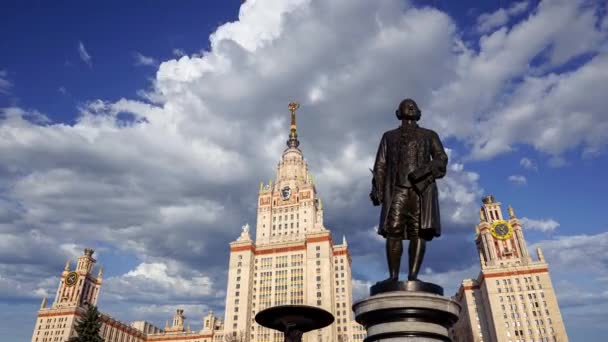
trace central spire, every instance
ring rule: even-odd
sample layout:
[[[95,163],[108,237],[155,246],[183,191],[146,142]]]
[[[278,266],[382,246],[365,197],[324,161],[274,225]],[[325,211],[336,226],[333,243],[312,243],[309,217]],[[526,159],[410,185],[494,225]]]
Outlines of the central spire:
[[[287,142],[287,146],[291,148],[296,148],[299,146],[299,142],[297,138],[296,125],[296,111],[300,108],[300,104],[296,102],[290,102],[288,105],[288,109],[290,110],[291,114],[291,121],[289,139]]]

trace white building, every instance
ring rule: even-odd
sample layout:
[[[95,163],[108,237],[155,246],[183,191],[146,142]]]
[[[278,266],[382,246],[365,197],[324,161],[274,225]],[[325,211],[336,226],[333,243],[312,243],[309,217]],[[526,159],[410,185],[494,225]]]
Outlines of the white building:
[[[480,222],[476,227],[476,243],[479,254],[481,270],[477,279],[465,279],[455,297],[462,307],[461,317],[450,332],[454,342],[504,342],[567,342],[568,339],[545,259],[540,248],[537,249],[538,260],[532,260],[529,254],[520,222],[515,215],[514,211],[510,206],[508,221],[503,218],[501,203],[495,201],[493,196],[488,196],[483,199],[483,204],[480,210]]]
[[[289,140],[278,165],[275,181],[260,185],[258,203],[255,241],[251,239],[248,226],[244,227],[241,236],[230,244],[230,255],[225,313],[225,335],[237,335],[248,332],[250,341],[282,341],[281,334],[258,325],[254,319],[256,313],[268,307],[289,304],[303,304],[321,307],[335,315],[335,323],[324,329],[304,335],[304,341],[351,341],[362,340],[365,335],[364,329],[354,321],[352,310],[351,261],[345,237],[341,244],[334,244],[330,231],[323,225],[323,206],[297,140],[295,115],[298,105],[293,103],[289,105],[292,112]]]

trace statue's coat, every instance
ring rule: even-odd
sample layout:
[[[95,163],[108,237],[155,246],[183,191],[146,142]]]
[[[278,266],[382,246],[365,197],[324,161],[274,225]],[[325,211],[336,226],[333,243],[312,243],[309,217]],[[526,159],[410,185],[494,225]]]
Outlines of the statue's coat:
[[[393,199],[393,191],[399,179],[402,186],[405,180],[407,186],[411,186],[407,180],[409,173],[422,167],[429,166],[432,174],[424,191],[420,195],[421,203],[420,236],[437,237],[441,235],[441,229],[437,187],[434,179],[442,178],[445,174],[448,161],[448,157],[436,132],[414,124],[400,127],[384,133],[377,152],[373,173],[378,192],[378,199],[382,202],[382,207],[378,232],[382,236],[386,237],[385,223],[390,205]]]

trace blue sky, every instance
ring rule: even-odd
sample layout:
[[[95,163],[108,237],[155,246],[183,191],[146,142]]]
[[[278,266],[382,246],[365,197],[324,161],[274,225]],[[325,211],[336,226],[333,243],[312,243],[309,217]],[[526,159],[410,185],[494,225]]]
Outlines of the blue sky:
[[[423,111],[422,125],[438,131],[450,153],[450,170],[440,184],[444,236],[429,246],[425,276],[453,292],[463,277],[477,276],[478,263],[472,239],[481,197],[489,192],[527,221],[524,231],[530,247],[543,246],[570,337],[574,341],[601,341],[608,331],[603,323],[608,315],[608,226],[603,218],[605,207],[608,129],[605,95],[608,91],[608,22],[605,1],[542,1],[383,1],[252,0],[242,1],[125,4],[119,1],[85,5],[73,2],[5,1],[0,6],[0,322],[0,335],[11,341],[29,341],[36,311],[43,294],[53,294],[66,259],[74,260],[84,247],[95,247],[98,261],[106,268],[99,308],[125,321],[145,319],[161,325],[178,306],[184,308],[194,329],[209,308],[222,311],[229,242],[238,236],[241,224],[254,222],[258,182],[272,178],[288,133],[288,101],[301,101],[298,123],[301,145],[325,205],[325,223],[338,241],[346,234],[351,250],[356,293],[362,294],[368,284],[384,277],[383,271],[382,241],[369,242],[379,213],[368,202],[369,168],[382,132],[398,125],[392,113],[401,98],[414,97]]]

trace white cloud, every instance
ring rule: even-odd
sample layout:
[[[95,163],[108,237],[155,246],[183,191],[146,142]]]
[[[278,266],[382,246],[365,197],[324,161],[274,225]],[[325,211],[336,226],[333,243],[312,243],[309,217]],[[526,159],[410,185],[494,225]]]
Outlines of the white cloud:
[[[607,56],[598,49],[607,38],[607,32],[596,26],[596,8],[576,1],[542,1],[527,19],[514,23],[510,29],[503,27],[479,39],[479,51],[472,50],[463,45],[455,71],[456,76],[434,91],[428,111],[433,113],[432,119],[437,127],[442,127],[444,132],[464,139],[472,144],[472,158],[487,159],[513,150],[515,144],[528,144],[540,151],[557,156],[568,150],[580,147],[584,149],[600,149],[608,140],[604,126],[608,125],[599,100],[606,87],[608,75],[604,72]],[[574,69],[558,68],[574,58],[581,55],[596,56]],[[574,89],[590,89],[590,92],[572,91]],[[474,94],[485,94],[481,98]]]
[[[8,94],[13,85],[8,79],[8,73],[4,70],[0,70],[0,94]]]
[[[128,300],[136,302],[159,303],[163,303],[169,301],[192,301],[209,296],[214,293],[213,283],[211,278],[197,271],[189,270],[174,263],[170,267],[167,263],[155,262],[153,263],[141,263],[134,269],[120,276],[111,277],[104,280],[104,284],[105,300],[112,301],[121,301]]]
[[[79,41],[78,50],[79,55],[82,61],[86,63],[87,65],[91,66],[92,64],[92,58],[90,54],[87,51],[84,45],[81,41]]]
[[[608,231],[596,234],[586,234],[555,236],[553,239],[543,240],[533,244],[529,248],[534,249],[539,246],[541,246],[546,259],[552,268],[556,268],[564,272],[570,271],[575,272],[592,272],[596,277],[600,277],[608,275],[608,260],[605,252],[608,247]]]
[[[371,286],[374,284],[370,281],[366,281],[357,279],[352,279],[352,285],[353,303],[366,298],[369,297],[370,293],[369,291]]]
[[[471,278],[476,279],[480,270],[479,263],[460,269],[453,269],[443,272],[435,272],[431,267],[426,267],[423,272],[424,281],[431,282],[439,285],[444,288],[444,295],[449,296],[455,294],[461,284],[462,280]]]
[[[596,234],[586,234],[557,236],[551,239],[540,241],[531,245],[531,250],[541,247],[551,272],[562,313],[568,318],[580,320],[580,315],[586,315],[585,321],[597,325],[604,321],[605,311],[608,307],[608,294],[606,290],[606,279],[608,279],[608,259],[605,252],[608,247],[608,231]]]
[[[135,52],[133,56],[135,60],[135,65],[138,66],[156,66],[158,65],[158,61],[152,57],[146,56],[138,52]]]
[[[528,169],[538,171],[538,167],[535,161],[532,160],[526,157],[525,157],[520,160],[520,167],[521,165],[524,169]]]
[[[175,48],[172,50],[172,54],[178,58],[186,55],[186,53],[183,49]]]
[[[522,217],[520,221],[524,229],[537,230],[543,232],[552,232],[560,226],[558,222],[552,219],[530,219],[526,217]]]
[[[527,179],[525,176],[521,175],[511,175],[508,177],[508,181],[515,185],[524,185],[527,183]]]
[[[507,9],[501,8],[492,13],[485,13],[479,16],[477,20],[477,31],[481,33],[487,33],[493,29],[504,25],[508,23],[509,18],[520,14],[524,12],[529,7],[528,1],[520,1],[522,2],[517,2],[512,5]]]
[[[476,223],[479,202],[483,193],[483,189],[479,184],[480,174],[464,169],[463,163],[453,159],[451,153],[448,167],[448,171],[445,177],[437,181],[440,192],[439,193],[440,206],[442,213],[442,221],[444,225],[457,225],[463,229],[470,229],[471,225]]]

